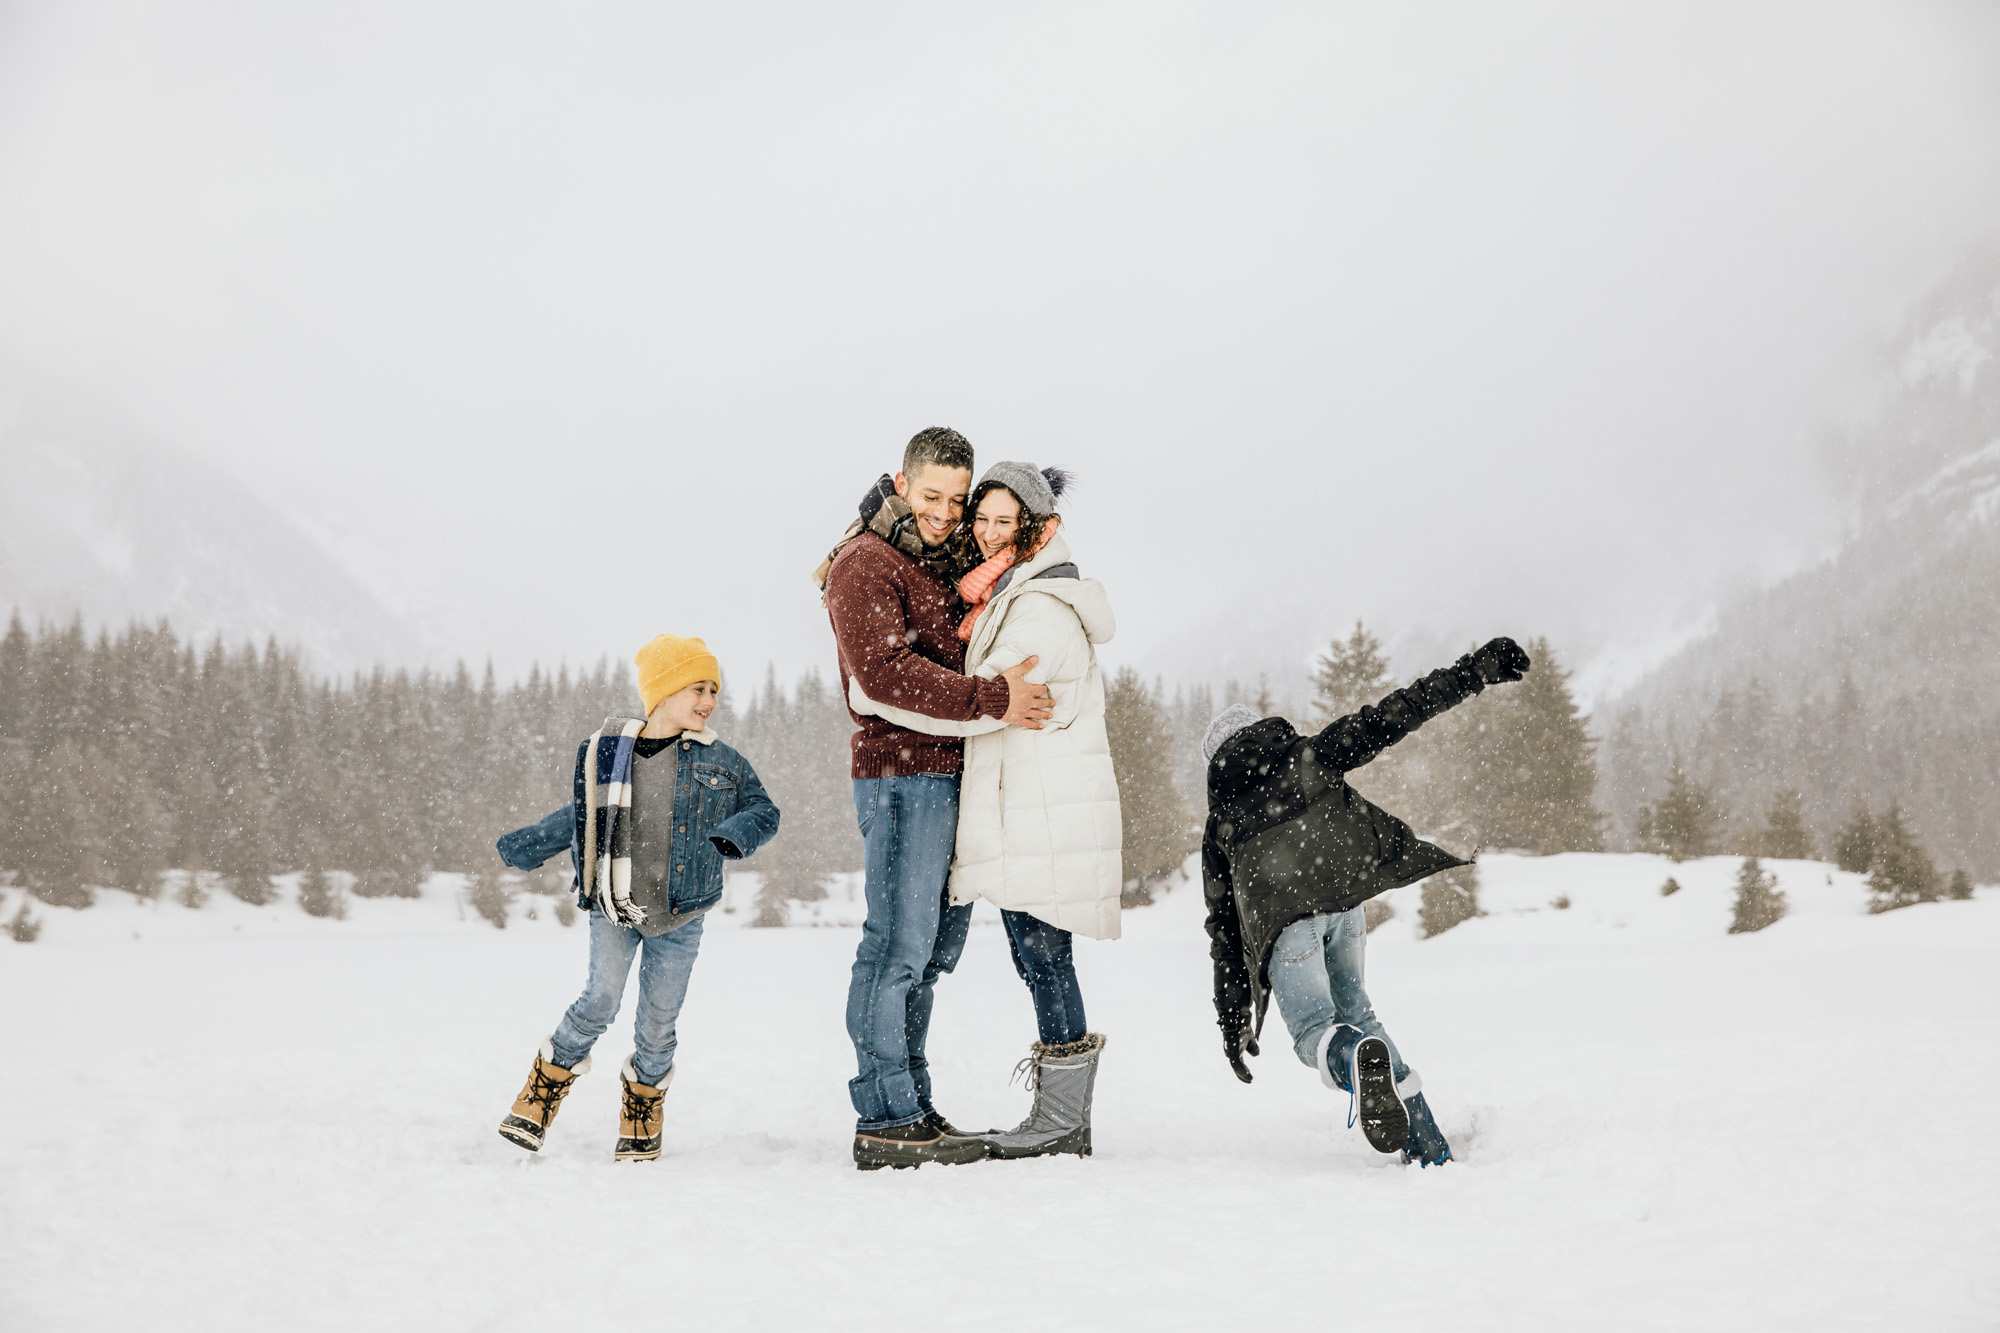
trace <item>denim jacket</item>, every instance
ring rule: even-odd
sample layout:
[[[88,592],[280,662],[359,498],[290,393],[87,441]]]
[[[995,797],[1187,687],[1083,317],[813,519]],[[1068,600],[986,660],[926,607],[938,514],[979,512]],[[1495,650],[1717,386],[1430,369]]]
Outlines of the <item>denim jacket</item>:
[[[773,838],[781,817],[749,762],[730,746],[718,741],[705,745],[683,738],[671,748],[675,760],[674,799],[671,828],[688,830],[673,835],[676,868],[668,883],[668,908],[675,916],[712,907],[722,894],[724,861],[746,858]],[[502,860],[515,870],[533,870],[566,848],[579,875],[584,821],[587,741],[579,744],[571,806],[550,813],[534,824],[507,833],[496,844]],[[664,752],[645,763],[658,766],[667,756]],[[579,907],[588,905],[580,890]]]

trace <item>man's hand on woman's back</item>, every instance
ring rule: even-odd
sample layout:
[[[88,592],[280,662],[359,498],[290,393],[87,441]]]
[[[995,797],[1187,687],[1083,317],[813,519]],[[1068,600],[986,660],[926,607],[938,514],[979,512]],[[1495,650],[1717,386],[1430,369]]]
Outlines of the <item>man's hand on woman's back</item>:
[[[1031,656],[1012,668],[1001,672],[1001,678],[1007,681],[1009,694],[1007,708],[1001,719],[1004,723],[1029,729],[1041,729],[1043,723],[1053,716],[1052,696],[1046,686],[1027,681],[1024,676],[1038,663],[1038,657]]]

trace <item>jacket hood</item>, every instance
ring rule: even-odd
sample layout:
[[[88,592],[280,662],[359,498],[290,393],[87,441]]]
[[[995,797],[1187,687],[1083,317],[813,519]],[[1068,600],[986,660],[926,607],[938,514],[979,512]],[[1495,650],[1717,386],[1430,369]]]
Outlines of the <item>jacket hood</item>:
[[[1068,603],[1078,616],[1092,644],[1108,643],[1115,635],[1116,621],[1102,582],[1092,579],[1038,576],[1045,571],[1072,562],[1072,556],[1062,531],[1058,529],[1032,558],[1010,569],[1007,585],[996,593],[980,618],[972,644],[968,646],[968,660],[984,649],[1004,617],[1001,609],[1014,598],[1031,594],[1053,596]]]

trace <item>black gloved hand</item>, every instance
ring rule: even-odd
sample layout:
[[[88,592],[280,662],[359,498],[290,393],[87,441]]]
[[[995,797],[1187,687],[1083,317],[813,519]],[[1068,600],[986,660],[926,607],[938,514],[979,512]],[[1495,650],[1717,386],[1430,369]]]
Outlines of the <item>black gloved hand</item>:
[[[742,859],[744,855],[741,849],[726,837],[716,834],[712,834],[709,839],[723,857],[731,860]]]
[[[1531,660],[1524,650],[1511,638],[1501,637],[1492,640],[1468,656],[1468,661],[1485,685],[1519,681],[1531,667]]]
[[[1225,1052],[1233,1071],[1240,1080],[1246,1083],[1253,1082],[1253,1076],[1243,1062],[1243,1055],[1255,1056],[1260,1053],[1255,1037],[1250,1034],[1247,1025],[1225,1027],[1223,1034]]]

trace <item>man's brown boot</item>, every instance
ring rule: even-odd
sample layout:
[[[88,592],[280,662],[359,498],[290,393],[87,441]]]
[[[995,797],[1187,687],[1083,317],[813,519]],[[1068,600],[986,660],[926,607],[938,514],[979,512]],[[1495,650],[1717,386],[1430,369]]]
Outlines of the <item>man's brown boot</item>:
[[[983,1160],[988,1156],[987,1146],[982,1140],[957,1133],[937,1112],[933,1111],[918,1121],[906,1126],[884,1129],[857,1130],[854,1141],[853,1158],[859,1170],[875,1170],[883,1167],[912,1168],[926,1163],[963,1164]]]
[[[626,1161],[654,1160],[661,1156],[664,1096],[673,1079],[671,1067],[658,1086],[639,1082],[629,1056],[621,1070],[622,1091],[620,1129],[614,1152],[615,1160]]]
[[[588,1071],[591,1059],[587,1056],[574,1067],[566,1069],[555,1063],[552,1043],[545,1041],[537,1055],[527,1081],[499,1128],[499,1133],[511,1142],[530,1151],[539,1151],[546,1131],[577,1076]]]

